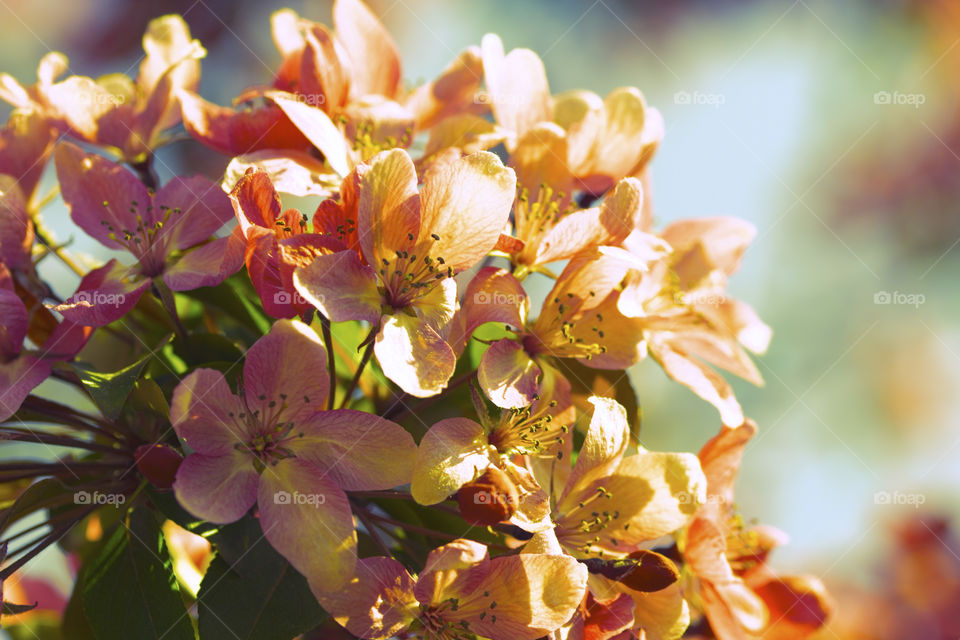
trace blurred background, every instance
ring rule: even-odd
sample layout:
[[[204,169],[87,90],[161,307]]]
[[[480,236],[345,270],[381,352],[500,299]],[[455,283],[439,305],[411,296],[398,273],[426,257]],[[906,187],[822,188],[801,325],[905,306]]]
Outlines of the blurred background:
[[[959,561],[949,522],[960,514],[960,296],[956,296],[960,261],[960,3],[950,0],[774,1],[642,0],[367,0],[396,39],[410,85],[433,78],[459,51],[491,31],[499,33],[508,47],[530,47],[544,59],[553,93],[585,87],[602,95],[620,85],[636,85],[665,116],[667,134],[651,166],[658,228],[680,217],[734,215],[755,223],[759,233],[731,285],[731,294],[752,304],[774,331],[772,347],[758,362],[767,386],[733,383],[746,413],[757,421],[761,432],[747,449],[737,494],[743,517],[776,526],[791,535],[791,544],[777,551],[772,562],[780,570],[816,573],[840,592],[877,587],[904,557],[903,550],[921,539],[950,562]],[[38,58],[53,48],[69,54],[72,72],[94,76],[118,70],[136,74],[142,31],[151,16],[180,12],[210,53],[203,63],[202,96],[223,105],[248,85],[268,82],[280,58],[269,39],[270,12],[287,5],[310,19],[329,23],[331,1],[182,0],[144,3],[103,0],[0,0],[0,66],[24,82],[33,82]],[[714,409],[668,379],[653,362],[643,362],[631,373],[644,410],[642,438],[648,448],[696,451],[720,426]],[[220,176],[226,161],[188,141],[163,149],[165,165]],[[62,210],[46,218],[62,240],[71,235]],[[956,595],[960,570],[941,577]],[[96,245],[77,236],[75,247],[93,252]]]

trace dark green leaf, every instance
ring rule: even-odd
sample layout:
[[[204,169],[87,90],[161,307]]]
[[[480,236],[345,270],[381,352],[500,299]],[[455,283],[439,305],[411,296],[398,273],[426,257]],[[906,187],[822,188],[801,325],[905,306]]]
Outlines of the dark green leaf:
[[[142,640],[194,640],[195,634],[182,600],[160,528],[152,513],[143,508],[132,512],[128,526],[118,528],[106,543],[101,553],[86,571],[83,589],[83,600],[86,617],[98,640],[128,640],[133,637]]]
[[[199,626],[200,637],[206,640],[288,640],[313,628],[323,621],[326,615],[310,591],[307,581],[281,556],[274,550],[260,532],[251,541],[246,535],[250,545],[232,565],[220,554],[212,561],[202,583],[198,596]],[[254,519],[241,527],[251,533],[260,528]]]
[[[130,365],[116,372],[110,373],[97,372],[90,366],[78,363],[71,365],[87,390],[93,401],[105,416],[114,419],[119,416],[121,410],[143,369],[154,354],[151,352]],[[160,344],[155,350],[159,350],[164,344]]]

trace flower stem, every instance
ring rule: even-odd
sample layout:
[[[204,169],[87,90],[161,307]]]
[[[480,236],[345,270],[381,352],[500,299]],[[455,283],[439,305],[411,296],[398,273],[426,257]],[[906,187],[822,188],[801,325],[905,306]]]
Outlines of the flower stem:
[[[340,408],[344,408],[350,403],[352,394],[356,389],[362,374],[372,355],[375,342],[370,339],[364,351],[360,362],[356,372],[347,389]]]
[[[327,408],[332,411],[335,405],[336,387],[337,378],[336,375],[336,360],[333,348],[333,340],[330,320],[324,315],[320,313],[320,320],[323,338],[326,347],[328,363],[328,373],[330,381],[329,395]]]

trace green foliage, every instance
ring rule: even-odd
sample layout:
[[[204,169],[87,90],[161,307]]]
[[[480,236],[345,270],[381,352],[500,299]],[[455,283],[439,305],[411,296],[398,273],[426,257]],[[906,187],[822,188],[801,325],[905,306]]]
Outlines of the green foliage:
[[[159,525],[154,515],[145,509],[137,509],[130,513],[129,522],[116,530],[106,543],[100,554],[86,570],[83,587],[83,601],[86,617],[98,640],[161,640],[194,640],[195,635],[192,624],[183,603]]]

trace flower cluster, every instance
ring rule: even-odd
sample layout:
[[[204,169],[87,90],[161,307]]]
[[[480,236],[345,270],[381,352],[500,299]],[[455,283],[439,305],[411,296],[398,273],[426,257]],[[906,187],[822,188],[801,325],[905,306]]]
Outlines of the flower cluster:
[[[331,28],[286,10],[273,13],[270,27],[282,60],[269,84],[242,90],[232,107],[215,105],[197,94],[203,48],[179,16],[157,17],[145,33],[138,78],[70,76],[62,53],[44,56],[32,86],[3,75],[0,96],[15,107],[0,140],[0,439],[43,445],[37,456],[0,463],[6,505],[0,519],[7,579],[54,541],[82,561],[76,613],[62,624],[86,624],[99,639],[120,623],[131,638],[146,624],[160,637],[192,637],[191,614],[204,638],[221,624],[240,638],[291,638],[335,622],[357,638],[531,639],[801,638],[822,628],[831,606],[816,578],[775,575],[765,560],[783,534],[743,523],[732,491],[742,452],[755,431],[719,369],[759,385],[763,380],[747,352],[764,353],[772,333],[747,304],[727,296],[726,285],[755,233],[751,224],[729,217],[685,219],[657,229],[647,170],[664,133],[663,119],[636,88],[551,94],[541,59],[527,48],[508,51],[494,34],[462,52],[431,82],[409,90],[391,36],[360,0],[335,0]],[[638,438],[637,400],[625,371],[649,356],[669,376],[718,409],[720,432],[696,454],[649,451]],[[41,170],[51,157],[61,198],[76,226],[117,256],[96,265],[57,243],[41,216],[56,196],[36,197]],[[220,185],[202,176],[175,176],[161,185],[153,168],[181,125],[194,140],[230,158]],[[62,299],[45,279],[47,255],[73,270],[80,284]],[[126,603],[123,622],[103,602],[117,596]],[[45,512],[44,527],[21,528],[22,518]],[[4,615],[24,609],[4,602]]]

